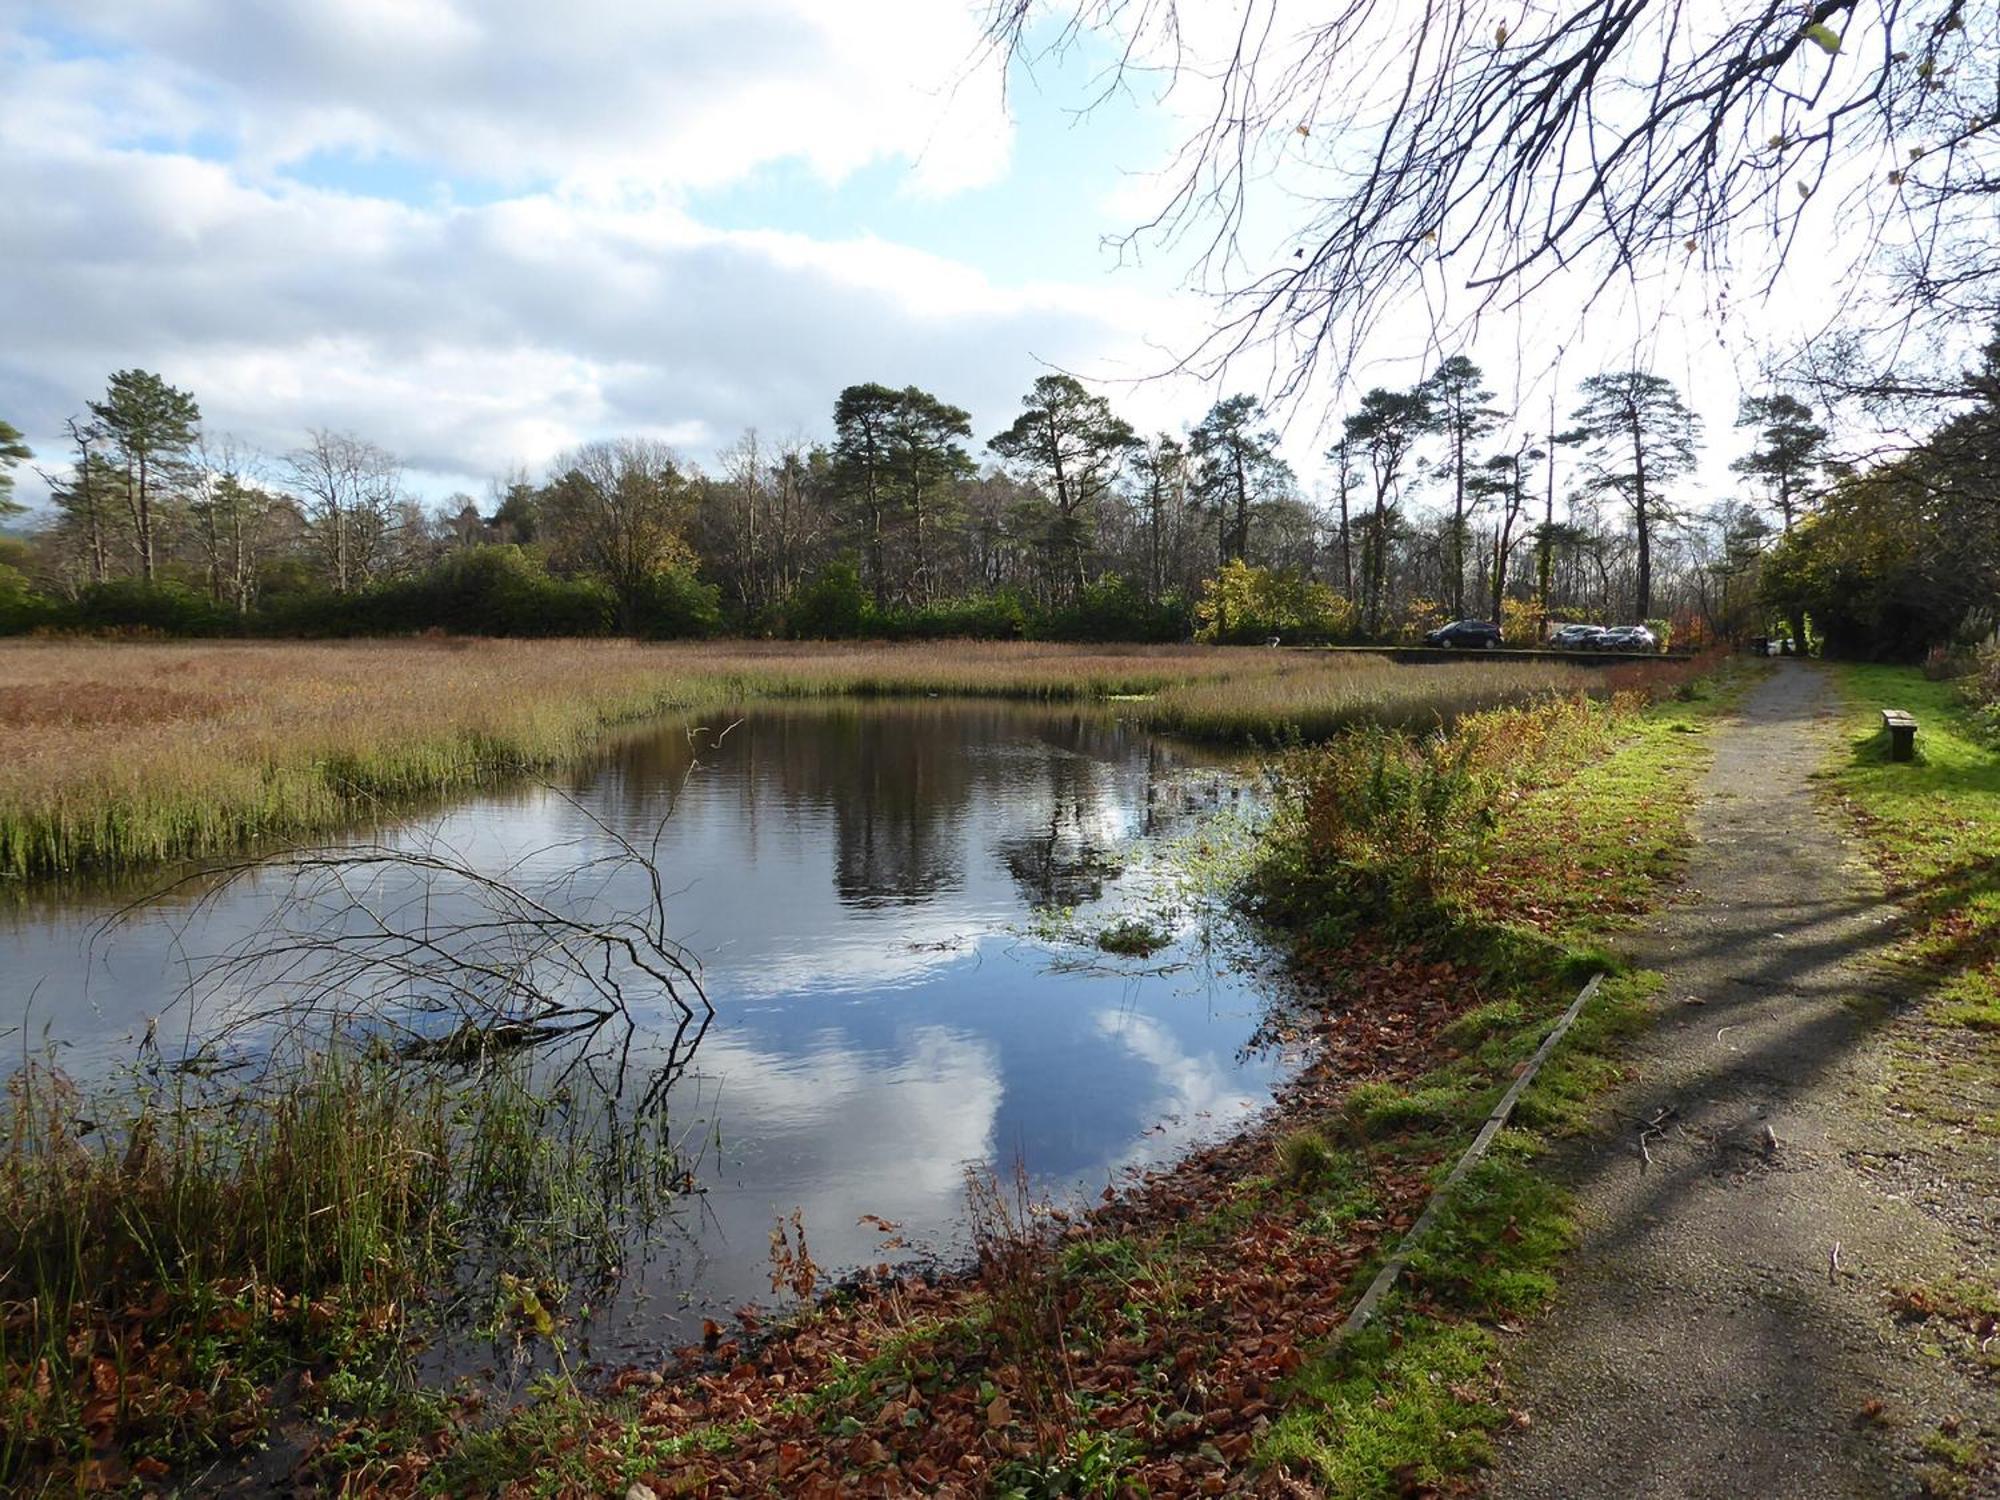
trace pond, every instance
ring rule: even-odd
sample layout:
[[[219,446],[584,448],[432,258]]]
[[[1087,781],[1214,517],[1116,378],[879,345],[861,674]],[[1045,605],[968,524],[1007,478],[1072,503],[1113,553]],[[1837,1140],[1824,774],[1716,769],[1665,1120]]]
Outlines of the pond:
[[[370,837],[404,847],[449,848],[470,865],[525,881],[561,880],[625,841],[654,852],[670,933],[697,961],[714,1017],[663,1102],[699,1189],[642,1253],[594,1352],[680,1341],[706,1316],[772,1297],[768,1255],[773,1220],[797,1212],[820,1264],[836,1268],[959,1252],[966,1164],[1022,1165],[1040,1190],[1083,1195],[1234,1129],[1269,1101],[1283,1062],[1256,1043],[1267,985],[1254,944],[1187,884],[1187,847],[1226,841],[1256,814],[1256,784],[1240,761],[1144,733],[1106,712],[940,701],[763,706],[624,738],[599,760],[550,782],[482,795]],[[294,891],[256,875],[213,889],[196,882],[103,928],[117,898],[31,899],[0,916],[0,1026],[22,1052],[52,1047],[65,1071],[87,1079],[131,1058],[153,1015],[197,1043],[208,1013],[176,999],[212,956],[258,932]],[[1120,958],[1090,940],[1119,917],[1136,918],[1158,950]],[[674,1017],[642,994],[633,1002],[640,1053],[655,1048]]]

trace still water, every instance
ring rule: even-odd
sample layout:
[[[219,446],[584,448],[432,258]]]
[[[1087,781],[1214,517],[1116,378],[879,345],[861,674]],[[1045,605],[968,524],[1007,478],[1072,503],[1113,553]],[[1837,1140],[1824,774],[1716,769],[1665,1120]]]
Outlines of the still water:
[[[1108,714],[945,701],[762,707],[634,737],[558,782],[485,795],[370,837],[452,850],[468,863],[528,882],[563,877],[625,838],[657,852],[669,929],[695,960],[715,1016],[665,1102],[701,1189],[647,1253],[622,1301],[625,1335],[638,1343],[676,1337],[701,1316],[772,1296],[767,1251],[774,1218],[799,1212],[819,1263],[833,1268],[957,1251],[967,1163],[1020,1164],[1048,1192],[1085,1194],[1237,1126],[1268,1101],[1282,1063],[1254,1044],[1266,986],[1251,945],[1210,902],[1187,894],[1175,841],[1222,839],[1256,800],[1242,765],[1129,727]],[[28,901],[0,914],[0,1021],[10,1049],[54,1048],[65,1070],[86,1078],[131,1057],[149,1022],[199,1041],[207,1016],[177,998],[212,956],[258,930],[288,893],[284,882],[249,879],[206,894],[198,883],[106,928],[116,898]],[[1135,913],[1173,933],[1169,946],[1144,958],[1112,958],[1086,941],[1107,920]],[[666,1006],[637,997],[640,1052],[671,1023]],[[1075,909],[1073,922],[1050,923],[1048,909]]]

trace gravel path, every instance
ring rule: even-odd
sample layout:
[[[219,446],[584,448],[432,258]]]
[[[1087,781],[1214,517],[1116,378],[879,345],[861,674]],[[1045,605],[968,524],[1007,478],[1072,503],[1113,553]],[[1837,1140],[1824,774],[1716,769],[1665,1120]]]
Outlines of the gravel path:
[[[1631,1080],[1608,1101],[1596,1132],[1563,1148],[1556,1165],[1577,1190],[1584,1235],[1551,1313],[1508,1349],[1510,1401],[1530,1418],[1505,1441],[1490,1487],[1498,1497],[1800,1497],[2000,1494],[1992,1469],[1973,1475],[1941,1459],[1947,1437],[2000,1446],[2000,1393],[1960,1334],[1897,1317],[1891,1288],[1954,1276],[1997,1287],[2000,1170],[1993,1138],[1952,1131],[1906,1107],[1912,1045],[1963,1045],[1929,1027],[1908,1004],[1917,987],[1883,959],[1896,916],[1810,784],[1835,734],[1833,683],[1815,666],[1785,662],[1749,694],[1737,717],[1714,728],[1716,757],[1693,819],[1696,838],[1685,896],[1630,943],[1637,960],[1666,974],[1657,1023],[1636,1045]],[[1676,1127],[1640,1157],[1634,1123],[1675,1107]]]

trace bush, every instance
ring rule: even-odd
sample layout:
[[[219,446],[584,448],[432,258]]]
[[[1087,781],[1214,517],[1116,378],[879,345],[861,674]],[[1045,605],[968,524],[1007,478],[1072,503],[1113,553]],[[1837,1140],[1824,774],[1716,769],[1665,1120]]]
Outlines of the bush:
[[[281,595],[268,601],[258,612],[256,624],[261,633],[320,637],[411,633],[434,629],[463,634],[521,636],[598,636],[614,633],[617,615],[615,600],[608,587],[594,580],[554,578],[532,556],[513,546],[492,546],[454,554],[422,574],[379,583],[345,596],[318,589]]]
[[[0,562],[0,635],[21,634],[55,623],[59,608],[55,602],[33,591],[25,575],[15,568]]]
[[[1114,575],[1086,586],[1072,602],[1049,613],[1037,633],[1047,639],[1066,641],[1094,641],[1178,642],[1189,638],[1192,622],[1186,599],[1175,592],[1150,601],[1126,580]]]
[[[1204,582],[1196,610],[1196,640],[1251,645],[1276,637],[1291,643],[1321,643],[1347,635],[1353,624],[1353,606],[1329,587],[1294,572],[1276,572],[1235,559],[1226,564],[1219,575]]]
[[[690,569],[666,569],[650,574],[627,603],[627,625],[634,633],[653,639],[700,637],[718,633],[723,621],[719,586],[701,582]]]
[[[1990,738],[2000,743],[2000,644],[1989,644],[1977,652],[1972,670],[1961,679],[1960,688]]]
[[[1501,605],[1501,618],[1498,622],[1505,642],[1508,646],[1531,647],[1541,644],[1544,638],[1545,617],[1538,599],[1503,598]]]
[[[867,603],[857,569],[851,562],[843,560],[827,563],[807,582],[795,589],[784,609],[784,633],[791,639],[847,639],[860,636]]]
[[[862,635],[889,640],[981,639],[1006,640],[1023,638],[1030,632],[1031,608],[1025,600],[1008,590],[989,594],[975,594],[919,606],[900,606],[878,611],[871,605],[863,609]]]
[[[50,623],[92,631],[143,631],[175,636],[217,636],[239,632],[243,622],[232,610],[184,584],[164,581],[119,580],[96,585],[84,591],[68,609],[58,609]]]
[[[1554,770],[1572,769],[1603,749],[1612,714],[1586,699],[1557,698],[1536,704],[1469,715],[1451,732],[1414,732],[1367,724],[1322,746],[1295,754],[1284,767],[1280,823],[1259,878],[1263,898],[1277,911],[1349,925],[1374,920],[1421,928],[1448,916],[1480,867],[1483,850],[1506,798]]]

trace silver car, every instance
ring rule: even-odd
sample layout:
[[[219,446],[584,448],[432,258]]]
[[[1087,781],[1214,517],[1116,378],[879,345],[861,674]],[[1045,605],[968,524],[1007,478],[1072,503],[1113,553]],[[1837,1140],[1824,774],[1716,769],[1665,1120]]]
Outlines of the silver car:
[[[1563,650],[1587,650],[1597,648],[1602,636],[1606,633],[1602,627],[1586,624],[1572,624],[1559,625],[1549,636],[1547,644],[1550,649]]]
[[[1658,653],[1658,637],[1645,625],[1626,625],[1605,630],[1597,644],[1597,649],[1620,652],[1643,653]]]

